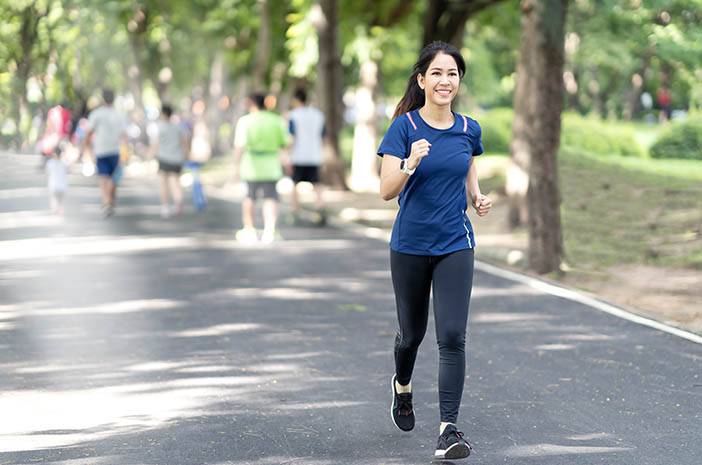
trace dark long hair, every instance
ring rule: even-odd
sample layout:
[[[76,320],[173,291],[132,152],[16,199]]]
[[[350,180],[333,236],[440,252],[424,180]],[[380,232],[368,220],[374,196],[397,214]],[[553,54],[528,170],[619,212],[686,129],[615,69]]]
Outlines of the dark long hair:
[[[409,78],[405,93],[396,108],[393,117],[393,119],[405,113],[422,107],[425,102],[425,91],[419,87],[417,80],[418,74],[425,75],[430,64],[439,53],[442,53],[453,57],[458,67],[459,77],[463,77],[465,73],[466,67],[465,62],[459,51],[453,45],[440,41],[434,41],[424,47],[421,51],[418,59],[413,68],[412,74]]]

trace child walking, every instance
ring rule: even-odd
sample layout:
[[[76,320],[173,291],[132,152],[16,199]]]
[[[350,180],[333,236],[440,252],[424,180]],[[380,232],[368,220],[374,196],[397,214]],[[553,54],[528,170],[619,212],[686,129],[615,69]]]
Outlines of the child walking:
[[[62,155],[60,151],[56,150],[51,153],[46,163],[45,168],[47,175],[50,209],[52,213],[61,216],[64,214],[64,199],[68,186],[68,171],[67,166],[62,159]]]

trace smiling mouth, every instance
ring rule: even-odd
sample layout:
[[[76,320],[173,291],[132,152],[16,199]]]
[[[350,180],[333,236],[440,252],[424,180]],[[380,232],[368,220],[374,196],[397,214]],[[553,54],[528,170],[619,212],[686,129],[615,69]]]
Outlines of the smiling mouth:
[[[444,95],[450,95],[451,93],[451,89],[437,89],[436,92],[437,93]]]

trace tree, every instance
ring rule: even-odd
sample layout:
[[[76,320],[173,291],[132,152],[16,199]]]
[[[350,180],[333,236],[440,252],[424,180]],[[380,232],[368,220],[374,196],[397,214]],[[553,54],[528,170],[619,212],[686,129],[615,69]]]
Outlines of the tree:
[[[319,41],[318,85],[320,89],[321,105],[325,115],[328,146],[333,155],[331,163],[329,164],[328,177],[331,184],[340,188],[347,188],[344,176],[344,168],[341,156],[339,139],[342,125],[343,104],[342,97],[342,71],[338,29],[339,25],[337,0],[320,0],[319,4],[313,7],[316,11],[314,23],[318,31]]]
[[[422,46],[434,41],[438,40],[449,43],[453,45],[460,50],[463,45],[463,40],[466,22],[471,17],[477,13],[503,0],[429,0],[424,18],[424,24],[422,42]]]
[[[522,38],[517,73],[517,86],[514,99],[515,115],[513,126],[512,156],[513,167],[508,175],[508,185],[514,182],[514,177],[517,173],[522,187],[527,186],[526,195],[528,214],[529,245],[528,262],[531,269],[539,273],[546,273],[558,270],[564,253],[560,217],[560,199],[558,183],[556,156],[560,143],[561,114],[563,106],[564,28],[568,0],[522,0]]]

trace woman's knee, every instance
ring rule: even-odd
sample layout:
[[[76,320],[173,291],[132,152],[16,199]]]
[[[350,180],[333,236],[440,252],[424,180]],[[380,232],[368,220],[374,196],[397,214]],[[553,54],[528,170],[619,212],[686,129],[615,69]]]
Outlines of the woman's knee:
[[[398,333],[396,336],[395,344],[397,348],[402,350],[413,349],[417,349],[420,345],[423,339],[424,334],[408,334],[406,333],[402,335]]]
[[[447,349],[452,350],[463,351],[465,347],[465,330],[454,329],[450,329],[442,332],[438,338],[438,344],[440,349]]]

